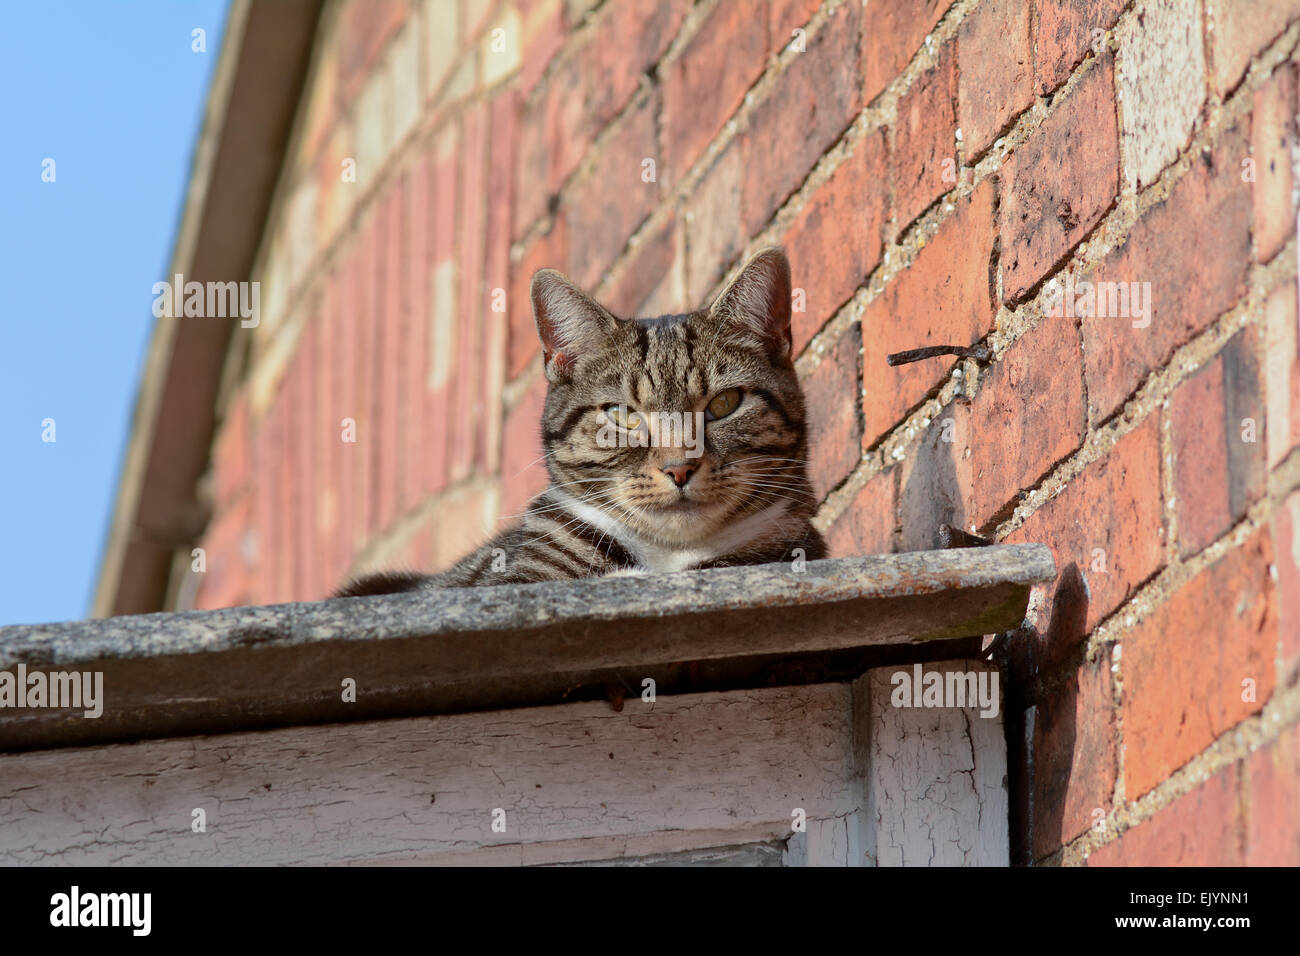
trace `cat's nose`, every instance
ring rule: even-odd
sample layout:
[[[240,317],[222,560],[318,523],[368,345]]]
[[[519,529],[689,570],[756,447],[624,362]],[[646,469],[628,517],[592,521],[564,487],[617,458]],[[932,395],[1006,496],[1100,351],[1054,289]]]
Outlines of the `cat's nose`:
[[[670,477],[676,486],[680,488],[685,486],[691,476],[697,468],[697,465],[689,463],[671,463],[666,465],[662,466],[661,470]]]

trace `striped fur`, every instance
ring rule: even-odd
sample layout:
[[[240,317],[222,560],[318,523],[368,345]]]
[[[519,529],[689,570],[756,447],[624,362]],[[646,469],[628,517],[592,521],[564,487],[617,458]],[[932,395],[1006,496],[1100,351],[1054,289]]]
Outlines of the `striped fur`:
[[[342,595],[539,581],[824,558],[825,544],[810,522],[816,503],[807,476],[804,398],[790,356],[790,271],[783,251],[771,248],[757,255],[712,306],[694,313],[633,320],[618,319],[554,271],[544,269],[533,278],[532,297],[549,386],[541,427],[550,486],[531,502],[518,525],[498,535],[444,573],[427,577],[400,573],[366,577],[342,589]],[[716,395],[737,388],[741,396],[734,412],[706,423],[698,456],[690,454],[690,441],[637,447],[634,442],[611,442],[609,405],[621,405],[640,413],[702,412]],[[665,468],[695,467],[681,486]]]

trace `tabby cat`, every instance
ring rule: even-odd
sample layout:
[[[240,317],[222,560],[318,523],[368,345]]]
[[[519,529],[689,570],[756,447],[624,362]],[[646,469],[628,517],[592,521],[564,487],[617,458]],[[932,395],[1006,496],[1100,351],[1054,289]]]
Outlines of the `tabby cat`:
[[[620,320],[554,270],[540,270],[532,281],[531,296],[548,385],[541,431],[550,485],[530,503],[519,525],[504,531],[440,575],[385,572],[355,580],[338,592],[343,596],[754,564],[825,557],[825,543],[810,522],[816,503],[806,472],[805,401],[792,363],[790,268],[783,250],[771,247],[757,254],[710,307],[690,314]]]

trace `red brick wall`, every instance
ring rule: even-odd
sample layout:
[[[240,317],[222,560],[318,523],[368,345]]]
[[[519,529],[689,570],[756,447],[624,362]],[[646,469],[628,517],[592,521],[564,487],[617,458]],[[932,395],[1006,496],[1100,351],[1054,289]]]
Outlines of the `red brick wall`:
[[[265,321],[238,341],[209,483],[214,508],[199,606],[321,598],[349,573],[376,566],[442,567],[521,506],[542,483],[537,435],[542,382],[526,290],[536,267],[561,267],[619,313],[657,314],[701,305],[753,250],[784,242],[803,298],[793,335],[811,406],[818,517],[837,555],[933,547],[940,522],[953,522],[998,540],[1047,542],[1061,575],[1035,594],[1028,622],[1007,649],[1014,847],[1019,860],[1054,863],[1300,862],[1300,361],[1297,357],[1295,161],[1300,0],[1234,4],[1204,0],[526,0],[390,2],[332,6],[261,258]],[[1150,325],[1115,316],[1046,316],[1050,284],[1067,278],[1150,283]],[[929,343],[989,345],[991,363],[938,359],[890,370],[885,354]],[[340,441],[342,419],[356,421],[357,442]]]

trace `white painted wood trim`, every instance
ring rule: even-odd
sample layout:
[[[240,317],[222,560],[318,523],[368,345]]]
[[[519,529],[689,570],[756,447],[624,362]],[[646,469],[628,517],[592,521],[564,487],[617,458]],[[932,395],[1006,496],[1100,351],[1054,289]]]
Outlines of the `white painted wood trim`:
[[[872,669],[854,683],[855,709],[859,723],[860,761],[864,762],[864,819],[869,823],[863,840],[869,861],[881,866],[1009,866],[1009,795],[1002,700],[996,716],[982,717],[979,708],[898,708],[891,705],[892,674],[912,670],[911,665]],[[925,671],[982,671],[992,675],[997,670],[985,662],[966,660],[923,665]]]
[[[1008,865],[1006,744],[1000,717],[980,718],[977,708],[901,709],[891,706],[891,674],[910,665],[872,669],[855,682],[660,697],[652,706],[630,697],[619,714],[605,702],[329,725],[0,755],[0,864],[165,865],[333,864],[522,865],[650,859],[709,848],[786,841],[785,866]],[[925,671],[993,671],[979,661],[924,664]],[[492,832],[493,809],[506,811],[506,833]],[[192,810],[206,814],[207,832],[191,832]],[[807,814],[806,830],[791,832],[795,807]]]
[[[849,685],[840,683],[659,698],[653,706],[631,698],[618,714],[605,702],[496,712],[368,722],[4,755],[0,760],[0,864],[217,864],[421,863],[532,864],[647,855],[702,847],[779,839],[789,834],[793,807],[803,807],[811,820],[844,816],[856,808]],[[207,833],[191,833],[191,811],[206,811]],[[507,833],[492,832],[492,810],[505,809]]]

